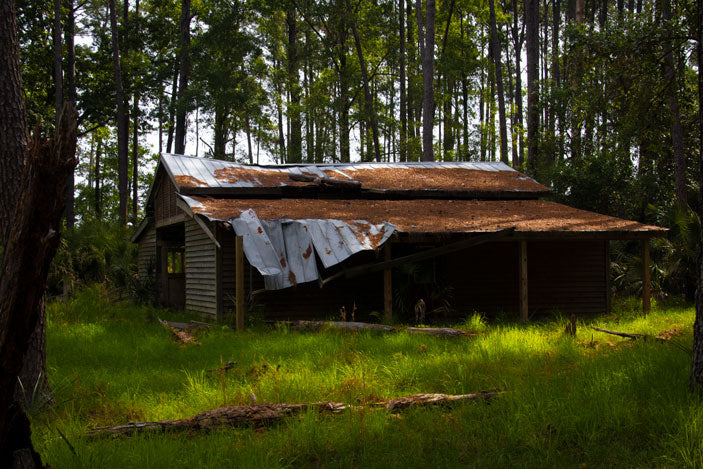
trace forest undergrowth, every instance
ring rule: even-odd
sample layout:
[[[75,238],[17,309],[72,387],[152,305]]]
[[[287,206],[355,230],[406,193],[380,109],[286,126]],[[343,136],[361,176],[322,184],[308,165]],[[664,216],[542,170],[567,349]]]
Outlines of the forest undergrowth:
[[[222,325],[196,333],[199,345],[180,346],[156,319],[188,320],[188,315],[112,300],[100,285],[79,291],[70,301],[49,303],[47,369],[54,396],[53,405],[30,401],[35,444],[45,462],[54,467],[505,467],[700,466],[703,462],[703,405],[687,391],[694,308],[686,304],[656,304],[650,316],[642,317],[634,300],[618,302],[611,315],[579,319],[576,337],[565,333],[567,318],[557,316],[523,325],[505,317],[490,320],[474,312],[458,327],[478,332],[472,338],[450,339],[406,334],[297,332],[282,328],[257,328],[237,333]],[[447,408],[416,408],[398,414],[364,408],[329,417],[310,412],[264,428],[223,428],[206,433],[186,432],[91,439],[85,435],[91,427],[187,417],[224,405],[328,401],[361,404],[418,393],[460,394],[493,389],[505,392],[489,402],[470,402]],[[594,331],[591,326],[663,337],[631,340]],[[237,364],[225,373],[211,371],[232,360]]]

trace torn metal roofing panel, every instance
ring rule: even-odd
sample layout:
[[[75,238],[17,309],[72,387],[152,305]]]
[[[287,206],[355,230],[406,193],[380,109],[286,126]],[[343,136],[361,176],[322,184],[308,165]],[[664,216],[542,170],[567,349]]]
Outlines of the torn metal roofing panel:
[[[377,226],[361,221],[347,222],[336,220],[302,219],[297,220],[287,219],[260,220],[254,210],[245,210],[237,217],[229,220],[237,235],[243,237],[243,248],[248,261],[263,275],[266,289],[273,290],[285,288],[298,284],[317,280],[319,276],[316,261],[316,254],[326,268],[336,265],[354,254],[363,250],[375,249],[385,242],[395,229],[387,224]],[[192,209],[197,210],[197,204]]]
[[[249,190],[259,189],[278,190],[282,188],[310,186],[308,182],[292,181],[288,175],[294,174],[325,178],[359,181],[363,191],[371,190],[392,191],[446,191],[484,194],[503,193],[519,196],[531,194],[536,196],[548,193],[549,189],[506,165],[498,162],[426,162],[404,163],[359,163],[303,165],[259,166],[243,165],[226,161],[169,154],[163,154],[160,161],[181,192],[192,191],[206,192],[210,189],[218,191],[228,190],[245,193]]]

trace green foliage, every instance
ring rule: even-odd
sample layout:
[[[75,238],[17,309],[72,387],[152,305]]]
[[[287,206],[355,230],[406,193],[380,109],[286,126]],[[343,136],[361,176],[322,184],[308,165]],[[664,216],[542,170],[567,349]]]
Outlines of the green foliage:
[[[579,321],[576,338],[564,335],[562,323],[485,325],[477,316],[469,322],[484,324],[482,335],[468,339],[443,339],[402,333],[389,335],[335,332],[299,333],[283,328],[255,333],[215,328],[197,334],[201,345],[180,347],[153,317],[185,320],[166,311],[111,302],[104,289],[95,287],[84,290],[69,302],[48,305],[48,371],[52,385],[66,379],[71,386],[57,387],[56,402],[50,411],[33,418],[34,441],[45,462],[55,467],[262,467],[319,466],[410,467],[414,466],[509,467],[699,466],[702,461],[703,422],[699,402],[685,390],[690,357],[668,341],[631,341],[589,330],[588,325],[653,335],[676,328],[679,341],[690,344],[693,310],[689,307],[656,307],[646,319],[625,309],[595,322]],[[421,392],[465,393],[493,387],[506,391],[489,404],[467,403],[447,409],[417,409],[395,416],[383,410],[356,410],[337,417],[308,413],[262,430],[225,428],[207,433],[154,434],[123,438],[88,439],[87,428],[136,421],[180,418],[223,405],[250,404],[252,392],[259,402],[307,402],[327,400],[356,404]],[[225,361],[238,362],[225,376],[208,372]]]
[[[95,283],[107,283],[113,288],[126,291],[133,285],[136,268],[137,245],[129,242],[129,230],[116,224],[112,225],[93,220],[85,220],[75,228],[64,232],[56,255],[51,265],[48,282],[49,295],[57,295],[63,292],[70,292],[73,288]]]
[[[647,210],[653,222],[669,229],[668,237],[651,240],[651,251],[650,274],[654,294],[661,298],[670,295],[682,295],[689,301],[693,301],[696,287],[698,254],[700,249],[700,219],[694,211],[675,205],[665,208],[660,208],[650,205]],[[612,247],[612,260],[611,267],[614,285],[618,293],[624,295],[640,294],[642,286],[642,263],[640,242],[613,242]]]

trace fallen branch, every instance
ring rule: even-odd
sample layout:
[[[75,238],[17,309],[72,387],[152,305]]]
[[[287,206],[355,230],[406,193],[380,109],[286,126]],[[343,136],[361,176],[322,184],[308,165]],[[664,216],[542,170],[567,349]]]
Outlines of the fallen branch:
[[[221,426],[253,426],[259,428],[276,423],[287,417],[298,415],[307,410],[314,410],[322,414],[338,414],[351,409],[362,409],[366,406],[351,406],[343,403],[331,402],[317,402],[297,404],[260,404],[223,407],[203,412],[191,418],[150,422],[131,422],[125,425],[106,427],[96,427],[88,430],[88,436],[93,437],[112,435],[133,435],[137,433],[154,432],[162,432],[172,430],[207,430]],[[401,410],[411,407],[436,406],[445,406],[461,401],[472,401],[483,400],[487,401],[501,393],[496,391],[481,391],[473,394],[457,395],[435,394],[420,394],[374,403],[368,407],[375,408],[382,407],[390,411]]]
[[[175,340],[183,345],[194,344],[199,344],[196,338],[188,332],[187,327],[182,328],[171,325],[173,324],[178,325],[186,323],[170,323],[159,318],[156,318],[162,326],[171,332]]]
[[[647,338],[648,336],[644,334],[634,333],[629,333],[613,331],[596,327],[590,327],[594,330],[605,333],[622,337],[633,339],[643,338]]]
[[[209,372],[223,372],[235,367],[238,363],[235,361],[228,361],[228,362],[224,364],[220,367],[207,370]]]
[[[322,330],[328,328],[349,331],[361,331],[366,330],[393,333],[406,331],[412,334],[424,334],[442,337],[464,337],[477,335],[475,332],[466,331],[450,328],[398,327],[387,325],[349,321],[317,321],[300,320],[296,321],[277,321],[276,324],[284,324],[294,330]]]

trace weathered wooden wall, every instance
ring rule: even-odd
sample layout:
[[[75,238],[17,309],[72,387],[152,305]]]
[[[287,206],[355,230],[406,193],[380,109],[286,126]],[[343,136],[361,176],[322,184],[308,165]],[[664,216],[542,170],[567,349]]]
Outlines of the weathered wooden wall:
[[[216,316],[218,311],[217,302],[217,274],[216,247],[213,242],[196,222],[190,218],[185,221],[185,261],[186,287],[186,310],[209,314]]]
[[[577,313],[599,313],[609,310],[609,295],[607,282],[608,268],[606,258],[606,240],[550,240],[546,241],[527,241],[528,274],[528,298],[530,314],[558,311],[566,314]],[[519,309],[519,242],[501,242],[487,244],[443,258],[442,262],[447,276],[454,283],[454,303],[459,313],[468,314],[474,311],[486,313],[506,312],[515,314]]]
[[[158,267],[156,264],[156,232],[155,227],[152,225],[144,230],[139,239],[138,246],[138,273],[141,278],[146,278],[150,265],[151,267],[151,275],[154,276]]]
[[[157,224],[162,221],[175,217],[183,215],[183,211],[176,206],[176,189],[169,177],[165,174],[163,174],[159,181],[155,199],[155,217]]]
[[[528,290],[530,315],[558,311],[565,314],[606,312],[609,308],[607,278],[606,242],[601,240],[574,240],[554,241],[528,241]],[[454,316],[459,319],[475,312],[492,314],[503,311],[517,316],[519,309],[519,242],[497,242],[486,244],[437,259],[435,263],[437,279],[441,284],[453,284],[451,303],[455,311]],[[358,311],[357,319],[368,319],[371,312],[383,313],[383,272],[350,279],[339,278],[320,289],[317,283],[302,284],[295,287],[277,291],[266,291],[255,296],[254,305],[266,319],[285,319],[338,318],[340,306],[345,306],[349,320],[352,307],[356,304]],[[234,233],[221,231],[218,239],[222,246],[222,286],[224,311],[234,311]],[[248,297],[250,291],[263,289],[263,277],[246,262],[245,273],[245,288]],[[379,261],[373,253],[361,253],[345,263],[345,267]],[[394,257],[412,252],[413,248],[407,245],[394,247]],[[324,277],[332,272],[323,272]]]

